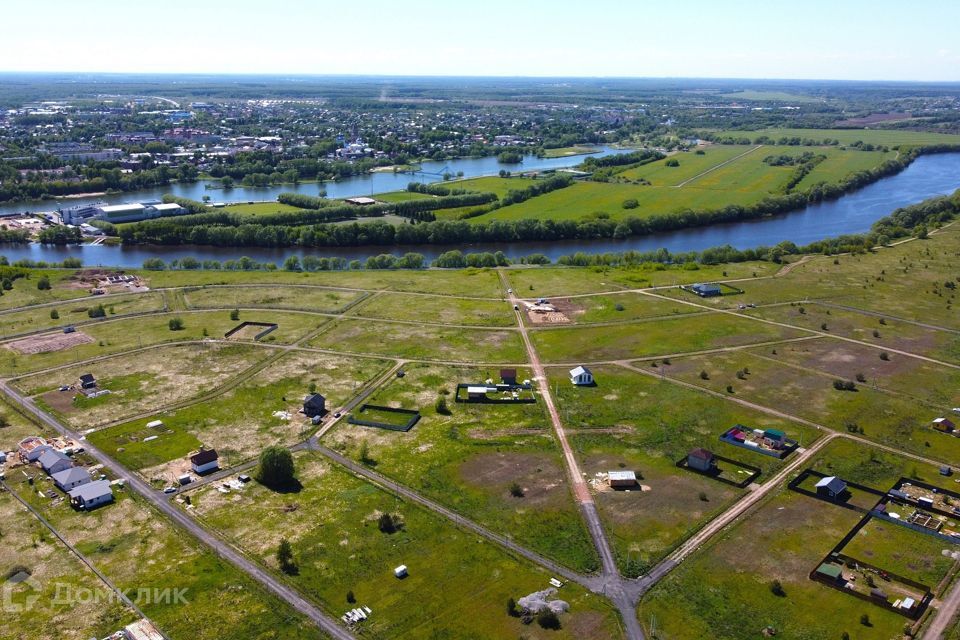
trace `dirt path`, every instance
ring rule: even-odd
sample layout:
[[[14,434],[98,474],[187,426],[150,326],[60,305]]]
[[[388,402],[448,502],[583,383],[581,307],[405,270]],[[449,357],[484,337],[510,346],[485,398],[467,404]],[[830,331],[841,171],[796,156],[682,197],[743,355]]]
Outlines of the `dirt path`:
[[[710,173],[736,161],[754,152],[762,147],[764,145],[758,145],[745,152],[712,167],[688,179],[683,182],[673,186],[672,188],[678,188],[683,187],[692,182]]]

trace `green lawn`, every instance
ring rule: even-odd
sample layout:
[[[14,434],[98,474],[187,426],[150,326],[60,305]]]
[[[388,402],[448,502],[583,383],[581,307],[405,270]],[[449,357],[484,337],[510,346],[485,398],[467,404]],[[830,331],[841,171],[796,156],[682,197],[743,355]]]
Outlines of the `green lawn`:
[[[645,179],[655,186],[675,186],[736,157],[750,151],[751,146],[731,145],[711,145],[701,149],[702,155],[692,151],[678,153],[670,157],[679,162],[679,166],[675,167],[666,166],[667,158],[619,173],[619,177],[631,180]]]
[[[505,602],[547,587],[550,574],[519,560],[482,539],[458,529],[445,520],[334,467],[317,454],[303,453],[296,460],[303,489],[295,494],[274,493],[254,483],[226,497],[209,488],[195,493],[193,513],[263,564],[276,571],[275,551],[281,539],[290,540],[299,572],[286,581],[337,617],[357,606],[368,606],[372,612],[360,628],[361,638],[446,638],[463,637],[504,638],[619,638],[620,634],[615,612],[599,597],[571,584],[563,587],[560,597],[570,602],[570,611],[562,615],[560,631],[545,631],[535,624],[526,627],[506,614]],[[377,516],[388,512],[401,517],[403,529],[391,534],[378,531]],[[409,578],[397,581],[391,570],[402,563],[408,567]],[[347,593],[352,591],[357,603],[347,603]],[[285,507],[293,501],[298,509]]]
[[[165,310],[163,294],[156,292],[104,297],[87,297],[82,300],[66,300],[55,306],[46,306],[31,308],[21,311],[14,311],[0,314],[0,334],[7,337],[39,331],[46,329],[102,321],[90,318],[87,312],[102,303],[107,314],[105,319],[140,313]],[[50,317],[54,310],[60,318]]]
[[[746,132],[730,132],[737,136],[742,135],[755,139],[761,136],[766,136],[774,140],[778,140],[782,137],[797,137],[811,139],[820,142],[826,139],[840,140],[840,144],[847,145],[860,141],[876,145],[885,145],[890,146],[899,145],[916,146],[930,144],[960,144],[960,135],[905,130],[863,129],[807,129],[773,128]]]
[[[423,417],[411,431],[402,433],[342,423],[325,438],[325,443],[358,459],[362,443],[366,442],[375,469],[500,532],[579,571],[592,571],[598,567],[598,560],[571,496],[560,455],[541,404],[504,405],[457,403],[452,399],[456,384],[498,379],[497,368],[456,368],[437,365],[409,365],[403,378],[397,378],[370,398],[368,403],[420,410]],[[434,407],[437,399],[445,389],[449,414],[439,413]],[[515,482],[525,490],[522,497],[512,495],[509,488]],[[530,371],[518,371],[520,380],[530,377]]]
[[[196,289],[190,289],[183,292],[188,308],[257,308],[286,309],[328,313],[340,312],[363,297],[362,292],[302,286],[213,286]]]
[[[505,302],[488,300],[426,296],[392,293],[381,293],[370,299],[357,308],[355,315],[363,317],[411,321],[424,321],[434,323],[500,327],[515,326],[516,318],[511,306]]]

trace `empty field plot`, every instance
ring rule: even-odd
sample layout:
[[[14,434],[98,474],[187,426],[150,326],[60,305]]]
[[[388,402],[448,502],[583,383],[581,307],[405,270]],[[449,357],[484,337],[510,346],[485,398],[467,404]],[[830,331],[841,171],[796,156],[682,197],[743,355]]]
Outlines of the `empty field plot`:
[[[326,397],[328,409],[340,406],[359,391],[362,386],[385,369],[389,364],[377,359],[352,358],[305,352],[293,352],[266,367],[237,387],[214,399],[173,411],[161,413],[89,434],[88,438],[129,468],[140,471],[147,479],[168,482],[178,476],[187,455],[201,444],[218,450],[221,468],[233,465],[258,455],[262,449],[271,444],[291,445],[305,438],[314,428],[307,417],[298,413],[311,386]],[[147,423],[157,419],[162,420],[162,427],[146,427]]]
[[[332,313],[337,313],[363,297],[362,292],[303,286],[218,286],[184,290],[184,296],[189,308],[259,308],[284,309]]]
[[[712,145],[701,149],[702,155],[695,152],[684,152],[676,154],[670,157],[619,173],[618,177],[633,180],[643,179],[648,181],[655,186],[676,186],[718,166],[732,159],[749,151],[753,147],[736,145]],[[679,160],[679,166],[665,166],[669,158]]]
[[[0,519],[3,523],[3,543],[0,547],[0,565],[4,572],[6,604],[30,609],[28,615],[5,615],[0,618],[0,635],[6,638],[28,638],[40,640],[57,640],[63,637],[64,628],[71,628],[80,636],[104,637],[139,618],[134,612],[121,603],[106,605],[88,600],[84,602],[70,602],[57,595],[69,590],[75,593],[79,590],[107,592],[108,587],[57,539],[21,504],[9,492],[3,491],[0,495]],[[7,581],[11,576],[11,572],[24,580],[16,585]]]
[[[765,157],[774,154],[779,155],[798,156],[810,149],[792,148],[778,148],[765,146],[748,153],[744,153],[722,166],[691,181],[682,189],[706,190],[728,194],[749,193],[760,195],[767,195],[777,192],[792,174],[795,168],[788,166],[772,166],[764,161]]]
[[[471,191],[493,193],[502,198],[509,190],[523,190],[538,182],[534,179],[518,177],[503,178],[490,176],[490,177],[471,178],[447,183],[451,188],[458,189],[465,189]]]
[[[348,421],[351,424],[405,432],[409,431],[420,420],[420,412],[416,410],[367,404],[363,404],[349,416]]]
[[[155,348],[129,355],[119,355],[84,365],[70,367],[18,380],[17,384],[29,394],[39,395],[40,402],[75,428],[89,428],[160,408],[208,391],[269,355],[268,351],[245,345],[226,345],[202,343]],[[79,391],[79,377],[88,372],[96,378],[98,390],[109,390],[108,394],[89,398]],[[59,386],[70,386],[66,391],[60,391]]]
[[[356,316],[384,319],[445,324],[502,327],[515,325],[515,316],[509,304],[503,301],[457,298],[452,297],[413,295],[394,293],[381,293],[366,302],[354,312]]]
[[[884,162],[895,158],[897,154],[893,151],[884,152],[880,151],[865,151],[853,150],[845,151],[834,148],[826,149],[818,148],[813,150],[816,154],[824,153],[827,157],[813,168],[797,185],[796,190],[803,191],[819,183],[839,183],[851,175],[860,171],[868,171],[880,165]]]
[[[342,319],[309,342],[310,346],[344,352],[373,354],[392,357],[464,362],[518,363],[526,361],[526,355],[519,332],[508,330],[447,328],[416,324],[381,322],[365,319]]]
[[[833,386],[838,378],[821,372],[786,366],[748,353],[730,352],[674,360],[667,374],[727,395],[820,423],[834,430],[856,432],[871,440],[946,460],[953,460],[960,456],[960,439],[934,432],[930,426],[932,407],[924,407],[917,399],[853,381],[854,390],[839,390]],[[771,352],[783,346],[770,347],[769,358],[777,357]]]
[[[844,554],[883,569],[897,575],[928,585],[931,589],[935,588],[957,562],[954,558],[943,553],[956,551],[956,546],[945,541],[898,525],[872,517],[840,551]],[[879,586],[883,586],[882,581],[877,579]]]
[[[529,298],[545,297],[549,298],[594,293],[605,293],[656,286],[676,285],[731,278],[772,275],[778,270],[778,266],[768,262],[746,262],[719,266],[697,265],[695,269],[685,268],[680,265],[670,265],[646,263],[633,266],[611,268],[607,267],[585,268],[556,267],[538,268],[513,268],[505,270],[508,279],[517,295]]]
[[[90,296],[90,287],[81,285],[76,276],[76,271],[68,269],[39,269],[30,271],[29,277],[12,280],[12,289],[4,291],[4,295],[0,297],[0,309],[11,309]],[[37,282],[43,276],[47,277],[52,285],[50,289],[42,290],[38,289]]]
[[[836,140],[842,145],[848,145],[858,141],[876,145],[895,145],[916,146],[932,144],[955,144],[960,143],[960,136],[956,135],[917,131],[870,129],[811,129],[772,128],[753,131],[748,134],[755,139],[762,136],[777,140],[783,137],[807,139],[821,142],[827,139]]]
[[[539,329],[531,332],[531,337],[544,362],[563,362],[567,363],[640,358],[738,346],[770,341],[790,339],[802,336],[802,332],[754,322],[725,314],[710,314],[680,316],[660,321],[602,327]]]
[[[286,579],[303,594],[337,616],[359,605],[372,611],[358,627],[359,635],[375,638],[459,636],[465,628],[485,638],[514,639],[520,634],[532,638],[621,638],[615,613],[600,597],[569,583],[558,596],[570,602],[570,612],[561,615],[562,629],[548,632],[535,625],[526,626],[507,615],[504,606],[507,598],[517,598],[548,587],[550,574],[501,551],[486,541],[456,528],[448,521],[388,493],[331,465],[316,454],[305,453],[295,456],[302,489],[294,495],[274,493],[253,482],[225,496],[211,487],[192,493],[195,517],[233,541],[265,566],[277,572],[275,554],[281,539],[290,540],[299,573]],[[389,534],[378,529],[378,518],[388,512],[401,524]],[[399,581],[392,570],[401,564],[408,568],[408,577]],[[347,604],[346,593],[353,592],[357,604]]]
[[[698,312],[697,308],[659,299],[639,293],[626,292],[619,293],[573,297],[573,298],[556,297],[549,300],[550,304],[564,314],[572,323],[581,324],[612,323],[677,315]]]
[[[142,499],[126,490],[114,487],[115,502],[89,512],[75,512],[65,500],[53,502],[39,495],[22,474],[9,474],[8,480],[22,497],[28,501],[72,544],[119,588],[134,598],[140,588],[184,589],[184,599],[140,599],[139,606],[167,637],[176,638],[187,636],[201,640],[219,640],[223,638],[265,638],[273,636],[302,640],[317,639],[317,628],[285,603],[265,590],[255,581],[217,556],[149,507]],[[88,626],[97,631],[94,637],[105,637],[98,630],[123,618],[124,614],[101,598],[89,616],[78,620],[76,610],[59,618],[57,638],[64,638],[64,629],[77,629]],[[50,551],[52,535],[35,530],[27,544],[33,549],[30,553]],[[84,573],[78,566],[64,582],[78,581]],[[9,537],[10,524],[4,521],[4,547]],[[13,616],[20,624],[29,624],[32,614],[26,621]],[[46,488],[47,480],[37,480]],[[45,590],[55,585],[43,584]]]
[[[54,367],[162,343],[196,341],[222,336],[239,323],[230,319],[229,311],[219,311],[155,314],[138,318],[119,319],[83,327],[83,333],[92,337],[93,341],[50,352],[22,355],[8,348],[0,349],[0,371],[15,376],[46,368]],[[315,315],[291,312],[262,310],[242,313],[241,320],[270,322],[278,324],[278,328],[262,342],[283,344],[290,343],[323,325],[328,319]],[[184,327],[180,330],[171,330],[169,323],[172,318],[181,318]],[[74,335],[58,332],[35,336],[42,339]]]
[[[6,347],[20,354],[27,355],[41,354],[65,350],[75,346],[95,342],[92,337],[81,331],[75,331],[67,333],[62,332],[31,336],[17,339],[6,343]]]
[[[677,639],[715,638],[726,640],[740,640],[745,635],[761,637],[764,628],[773,627],[777,637],[798,638],[838,638],[845,630],[859,639],[888,639],[903,631],[903,616],[870,605],[809,579],[808,574],[861,518],[860,514],[788,491],[776,494],[730,530],[716,537],[653,588],[640,604],[639,618],[647,626],[654,617],[659,633]],[[769,586],[776,580],[780,582],[785,596],[775,595]],[[861,626],[859,619],[864,612],[869,612],[871,627]]]
[[[140,294],[133,294],[126,296],[85,298],[81,301],[73,300],[54,306],[46,306],[20,311],[14,311],[0,314],[0,335],[9,337],[52,328],[91,322],[88,312],[102,303],[107,318],[153,311],[162,311],[165,307],[161,293],[151,292]],[[50,317],[54,310],[58,318]]]
[[[371,404],[421,410],[422,417],[415,428],[405,434],[341,424],[325,436],[323,443],[359,460],[365,443],[368,466],[534,549],[580,571],[592,571],[599,562],[572,498],[559,452],[553,440],[547,417],[539,404],[482,404],[453,402],[453,391],[458,381],[494,378],[497,370],[418,364],[407,367],[403,378],[397,378],[370,397]],[[436,410],[439,397],[444,397],[446,406]],[[529,377],[530,372],[520,370],[518,377]]]

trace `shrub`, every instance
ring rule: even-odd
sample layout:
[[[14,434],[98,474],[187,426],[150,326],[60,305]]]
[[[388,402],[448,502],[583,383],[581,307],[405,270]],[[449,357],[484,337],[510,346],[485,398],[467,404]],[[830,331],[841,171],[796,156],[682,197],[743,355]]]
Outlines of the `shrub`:
[[[861,625],[869,627],[872,626],[870,619],[868,614],[865,613],[860,616],[860,621]]]
[[[230,320],[233,321],[238,321],[240,317],[240,314],[239,309],[233,309],[230,313]]]
[[[95,307],[88,309],[87,312],[88,317],[93,318],[101,318],[106,316],[106,311],[103,305],[100,304]]]
[[[513,497],[522,498],[525,494],[523,489],[517,482],[513,482],[509,489],[510,493]]]
[[[349,590],[346,595],[346,601],[351,604],[352,604],[356,603],[355,593],[351,590]]]
[[[169,319],[168,326],[171,331],[178,331],[184,329],[184,323],[182,319],[178,317]]]
[[[391,534],[403,528],[403,518],[398,514],[382,513],[378,519],[378,528],[382,533]]]
[[[884,361],[889,361],[889,356],[886,352],[882,352],[879,354],[879,358]]]
[[[439,395],[435,403],[435,409],[438,414],[445,415],[450,415],[450,412],[445,395]]]
[[[865,375],[862,373],[858,373],[857,372],[856,377],[857,382],[864,383],[867,381]]]
[[[681,164],[678,162],[680,161],[675,158],[670,158],[664,163],[666,167],[677,167]]]
[[[699,376],[701,380],[709,380],[709,375],[705,370],[701,370]]]
[[[297,565],[294,560],[293,555],[292,548],[288,540],[284,538],[281,540],[276,553],[276,558],[281,571],[289,575],[297,575],[298,571]]]
[[[617,303],[615,306],[615,310],[619,312],[621,312],[625,310],[625,308],[621,303]]]
[[[58,310],[54,309],[50,311],[50,318],[54,320],[59,319],[59,315]]]
[[[785,597],[786,593],[784,589],[780,580],[776,579],[770,583],[770,590],[773,595],[780,597]]]
[[[856,385],[853,381],[847,380],[836,379],[833,383],[834,390],[843,391],[856,391]]]
[[[635,199],[627,199],[623,201],[622,206],[623,209],[634,209],[638,207],[638,201]]]
[[[51,290],[51,284],[47,276],[41,276],[37,282],[37,290]]]

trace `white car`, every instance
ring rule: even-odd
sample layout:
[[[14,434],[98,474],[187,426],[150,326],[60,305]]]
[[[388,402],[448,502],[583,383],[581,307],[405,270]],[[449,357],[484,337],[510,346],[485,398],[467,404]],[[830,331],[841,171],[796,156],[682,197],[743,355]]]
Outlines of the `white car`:
[[[960,407],[955,407],[951,410],[955,413],[960,414]]]
[[[166,494],[171,494],[176,492],[178,488],[171,486],[169,486],[165,488],[164,487],[163,492]]]

